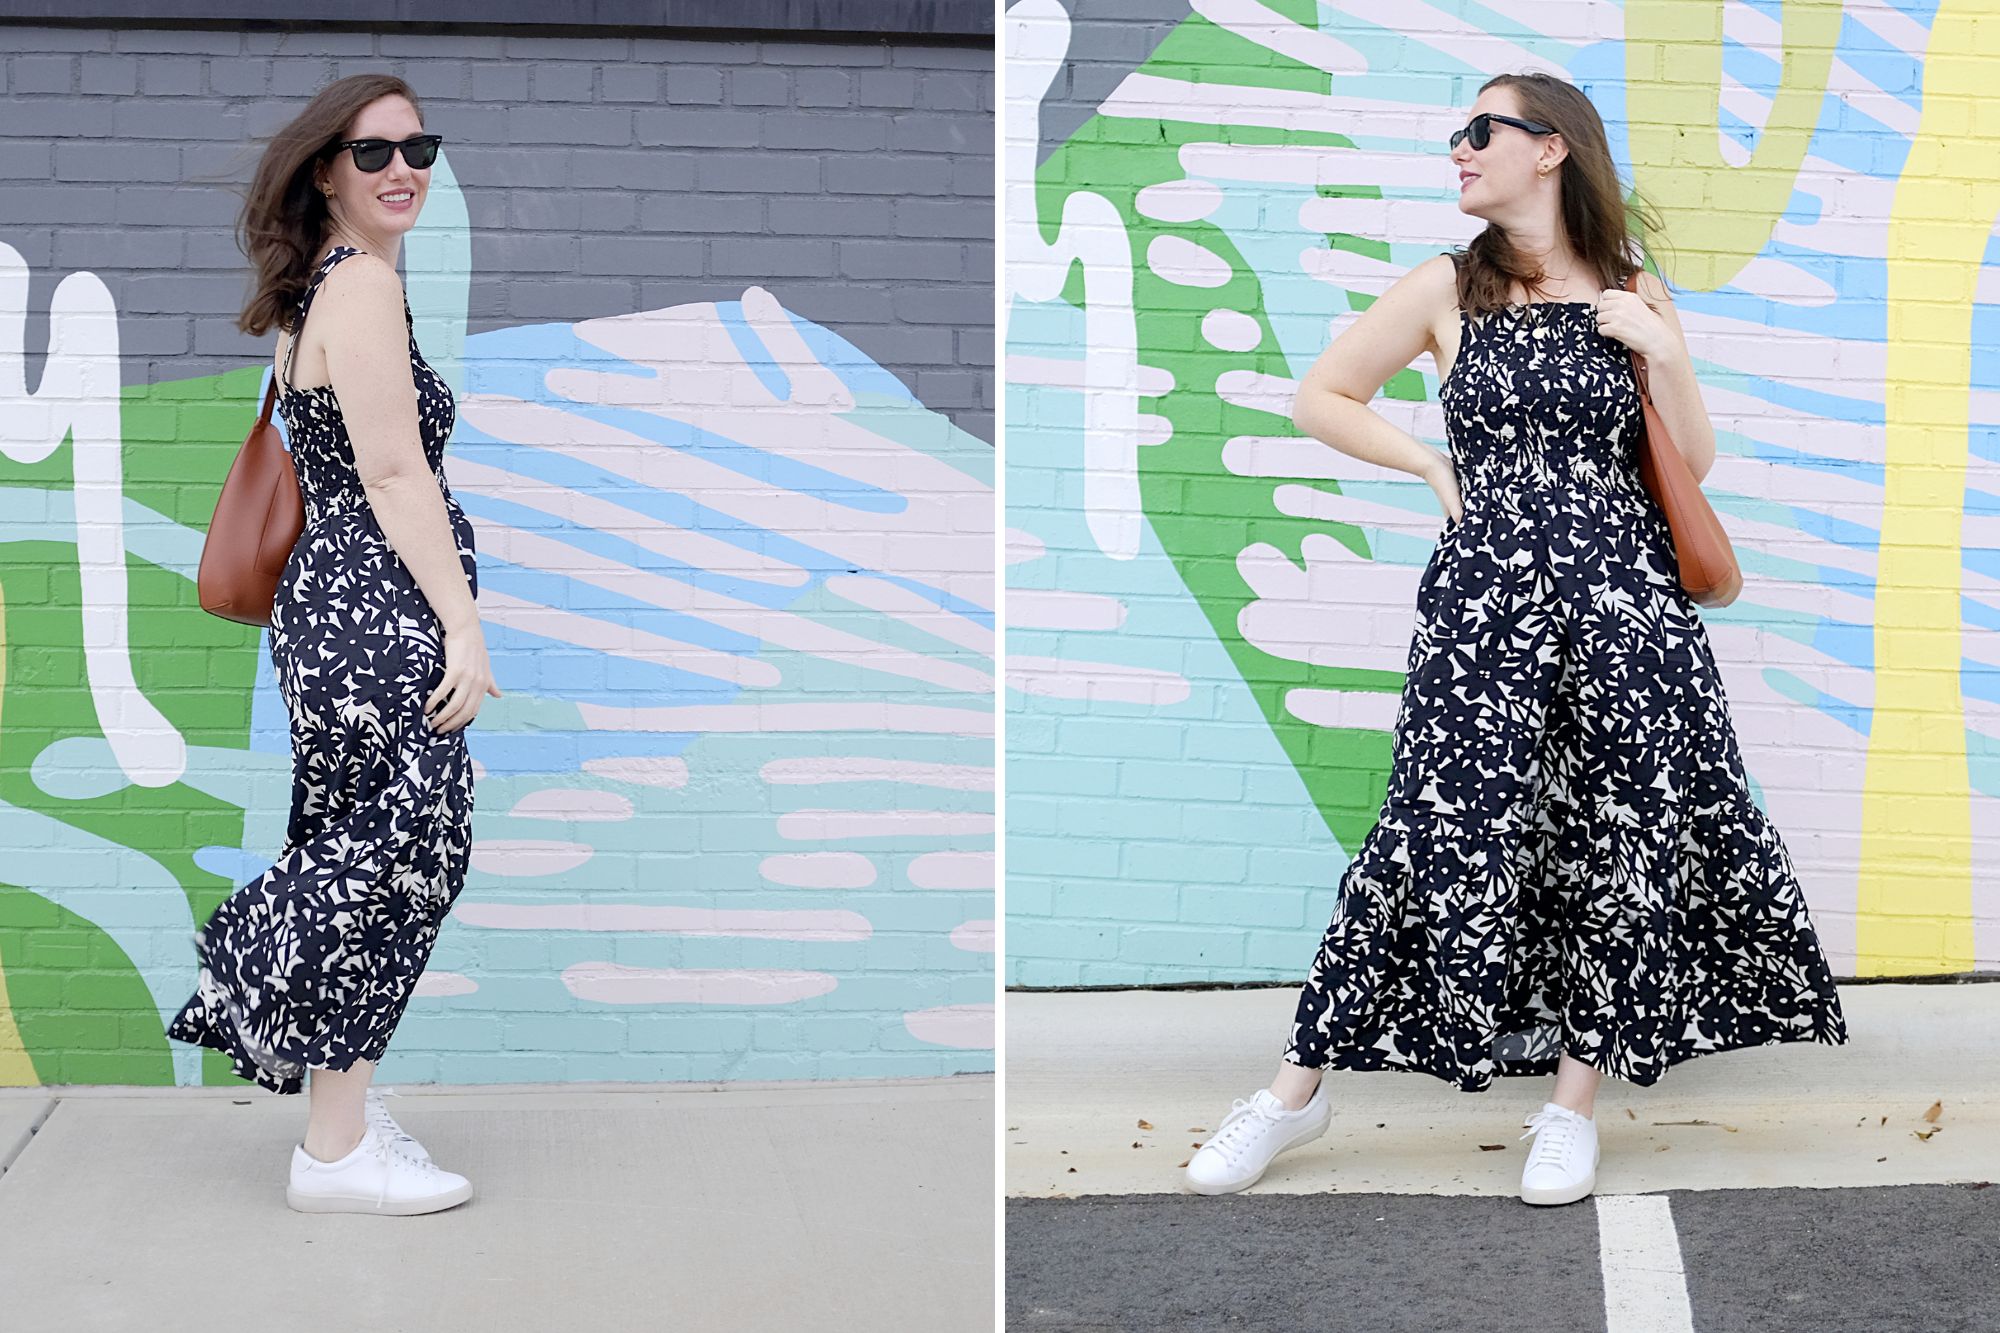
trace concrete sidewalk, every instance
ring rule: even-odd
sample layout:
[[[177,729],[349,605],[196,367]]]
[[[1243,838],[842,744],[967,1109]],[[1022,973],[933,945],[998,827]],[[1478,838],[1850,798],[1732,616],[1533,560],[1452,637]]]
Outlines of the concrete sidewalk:
[[[1939,1184],[2000,1179],[2000,984],[1866,984],[1841,988],[1851,1038],[1846,1045],[1786,1044],[1709,1054],[1676,1066],[1649,1089],[1606,1078],[1595,1103],[1601,1143],[1599,1194],[1762,1187]],[[1009,992],[1006,997],[1006,1191],[1014,1197],[1126,1195],[1179,1190],[1181,1165],[1238,1098],[1267,1085],[1275,1071],[1297,1000],[1295,987],[1207,991]],[[1335,1117],[1325,1137],[1276,1161],[1256,1192],[1516,1195],[1525,1151],[1520,1121],[1547,1099],[1553,1079],[1506,1078],[1473,1095],[1416,1072],[1335,1072],[1328,1076]],[[1923,1117],[1935,1101],[1943,1104],[1934,1124]]]
[[[474,1180],[474,1199],[447,1212],[413,1217],[295,1214],[283,1201],[290,1146],[303,1131],[306,1101],[254,1088],[158,1089],[85,1087],[0,1089],[0,1299],[6,1328],[165,1333],[343,1330],[508,1333],[559,1329],[990,1329],[994,1297],[993,1076],[930,1080],[741,1085],[392,1086],[389,1108],[440,1164]]]

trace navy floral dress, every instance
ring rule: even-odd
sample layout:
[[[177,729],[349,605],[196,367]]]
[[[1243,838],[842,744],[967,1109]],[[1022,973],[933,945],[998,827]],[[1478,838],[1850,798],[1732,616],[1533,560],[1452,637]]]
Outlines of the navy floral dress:
[[[292,355],[314,296],[333,267],[360,250],[339,245],[317,265],[299,305],[281,379],[280,406],[304,499],[306,523],[277,585],[269,639],[276,680],[289,714],[294,770],[287,844],[275,865],[228,897],[194,935],[201,964],[197,991],[166,1030],[169,1037],[226,1052],[236,1074],[282,1094],[302,1091],[307,1067],[345,1070],[361,1057],[379,1062],[426,965],[444,918],[463,887],[470,852],[473,782],[465,729],[436,734],[424,721],[423,704],[443,676],[443,635],[428,600],[380,530],[362,489],[342,414],[330,385],[296,389],[290,382]],[[422,358],[405,301],[423,450],[443,494],[469,588],[478,595],[473,532],[441,472],[445,446],[456,417],[450,388]]]
[[[1670,1065],[1707,1052],[1787,1041],[1845,1042],[1844,1015],[1786,847],[1752,794],[1699,608],[1680,586],[1670,530],[1637,473],[1644,422],[1626,345],[1598,331],[1591,302],[1540,302],[1461,319],[1461,346],[1439,390],[1464,511],[1445,527],[1418,587],[1416,617],[1382,810],[1343,874],[1335,913],[1301,992],[1284,1059],[1308,1067],[1417,1070],[1477,1092],[1497,1075],[1553,1074],[1562,1052],[1639,1086],[1653,1084]]]

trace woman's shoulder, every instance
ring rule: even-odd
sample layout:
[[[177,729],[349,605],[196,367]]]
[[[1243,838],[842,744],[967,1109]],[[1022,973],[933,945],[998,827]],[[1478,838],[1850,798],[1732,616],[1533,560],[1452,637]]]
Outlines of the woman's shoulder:
[[[1640,268],[1636,273],[1639,293],[1652,304],[1671,303],[1672,295],[1660,276],[1648,269]]]
[[[1405,277],[1422,292],[1426,303],[1437,316],[1445,315],[1459,306],[1459,267],[1461,255],[1447,250],[1422,261],[1413,267]]]
[[[326,268],[320,280],[319,304],[330,310],[356,314],[364,318],[381,310],[392,311],[400,323],[404,299],[401,283],[395,268],[376,255],[351,247],[338,247],[321,261]]]

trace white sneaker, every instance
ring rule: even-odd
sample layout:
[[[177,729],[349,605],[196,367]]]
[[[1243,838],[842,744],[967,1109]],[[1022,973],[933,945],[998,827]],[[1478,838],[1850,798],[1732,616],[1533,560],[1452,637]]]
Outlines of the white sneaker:
[[[1550,1101],[1523,1122],[1530,1132],[1519,1137],[1536,1136],[1523,1170],[1521,1196],[1524,1202],[1541,1205],[1569,1204],[1590,1194],[1594,1188],[1595,1170],[1600,1158],[1595,1120]]]
[[[375,1125],[369,1124],[357,1146],[341,1159],[325,1163],[309,1154],[301,1143],[294,1146],[286,1201],[296,1211],[321,1213],[350,1212],[401,1215],[429,1213],[457,1205],[472,1196],[471,1184],[467,1177],[441,1169],[427,1159],[419,1159],[384,1135]]]
[[[427,1150],[398,1124],[388,1110],[381,1091],[372,1085],[366,1090],[365,1105],[365,1115],[367,1122],[376,1126],[391,1142],[399,1145],[406,1151],[426,1161],[431,1160]],[[388,1095],[401,1095],[390,1090]]]
[[[1289,1110],[1267,1089],[1260,1089],[1250,1101],[1236,1099],[1229,1114],[1190,1159],[1185,1172],[1186,1187],[1196,1194],[1215,1195],[1242,1190],[1257,1182],[1276,1155],[1320,1137],[1329,1126],[1331,1111],[1323,1080],[1305,1106],[1297,1110]]]

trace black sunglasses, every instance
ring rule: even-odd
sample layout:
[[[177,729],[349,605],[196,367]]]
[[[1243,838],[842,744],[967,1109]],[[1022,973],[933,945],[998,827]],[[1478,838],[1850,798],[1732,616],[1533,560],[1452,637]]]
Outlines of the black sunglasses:
[[[1486,149],[1490,141],[1491,122],[1499,122],[1537,134],[1556,133],[1555,127],[1491,112],[1474,116],[1465,127],[1451,134],[1449,143],[1450,149],[1455,150],[1460,143],[1469,138],[1474,151]]]
[[[371,174],[382,171],[388,166],[393,153],[400,148],[405,164],[414,169],[427,169],[434,163],[443,140],[440,134],[420,134],[398,142],[377,138],[366,138],[336,143],[327,150],[327,156],[333,156],[343,149],[350,150],[357,170]]]

